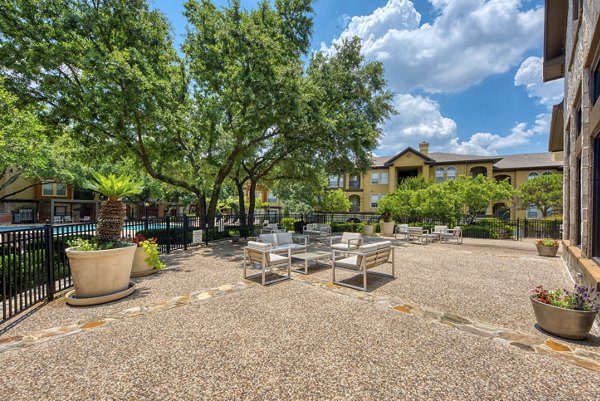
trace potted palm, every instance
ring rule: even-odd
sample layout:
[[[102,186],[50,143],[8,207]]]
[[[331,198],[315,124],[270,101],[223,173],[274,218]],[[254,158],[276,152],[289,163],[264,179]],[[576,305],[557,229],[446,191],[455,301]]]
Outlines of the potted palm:
[[[93,305],[116,300],[129,295],[134,291],[133,283],[129,282],[134,257],[137,246],[129,242],[121,241],[122,230],[125,216],[124,205],[120,199],[137,194],[141,191],[141,184],[128,177],[118,177],[112,174],[106,176],[95,173],[92,181],[86,186],[108,198],[101,203],[98,218],[98,223],[96,229],[97,234],[94,241],[78,240],[71,243],[72,246],[65,251],[68,257],[75,290],[67,294],[67,303],[74,305]]]
[[[137,245],[134,257],[133,264],[131,271],[131,277],[140,277],[152,274],[165,267],[165,264],[160,261],[158,245],[156,238],[147,239],[143,234],[138,233],[132,242]]]
[[[549,239],[541,239],[536,241],[536,246],[539,256],[550,257],[555,257],[557,253],[559,247],[559,243],[557,240]]]
[[[575,283],[574,291],[570,291],[561,289],[549,290],[540,285],[533,290],[530,298],[538,325],[544,330],[550,333],[565,338],[578,340],[587,338],[598,312],[598,305],[596,298],[595,290],[579,286]]]

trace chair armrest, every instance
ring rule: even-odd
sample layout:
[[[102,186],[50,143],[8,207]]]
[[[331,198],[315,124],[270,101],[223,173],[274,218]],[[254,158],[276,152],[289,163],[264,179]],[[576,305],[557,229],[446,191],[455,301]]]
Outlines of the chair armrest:
[[[308,245],[308,236],[306,235],[298,234],[294,234],[292,237],[292,241],[297,240],[297,241],[299,244]]]
[[[362,239],[360,238],[355,238],[354,239],[350,239],[348,240],[348,244],[349,248],[355,241],[357,247],[359,247],[361,245]]]

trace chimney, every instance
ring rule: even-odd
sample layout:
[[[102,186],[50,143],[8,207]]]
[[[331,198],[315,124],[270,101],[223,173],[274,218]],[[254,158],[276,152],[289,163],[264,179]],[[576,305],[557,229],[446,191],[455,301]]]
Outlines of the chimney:
[[[428,155],[429,143],[425,141],[424,141],[419,144],[419,151],[422,153],[426,155]]]

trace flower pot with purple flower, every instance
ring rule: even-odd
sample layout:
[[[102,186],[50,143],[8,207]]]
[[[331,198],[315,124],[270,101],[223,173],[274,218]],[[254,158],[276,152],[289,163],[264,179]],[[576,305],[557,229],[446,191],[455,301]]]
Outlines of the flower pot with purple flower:
[[[530,297],[538,325],[545,331],[552,334],[569,339],[579,340],[584,339],[588,336],[598,311],[597,295],[594,289],[579,286],[575,283],[573,291],[562,289],[548,290],[541,286],[536,287]]]

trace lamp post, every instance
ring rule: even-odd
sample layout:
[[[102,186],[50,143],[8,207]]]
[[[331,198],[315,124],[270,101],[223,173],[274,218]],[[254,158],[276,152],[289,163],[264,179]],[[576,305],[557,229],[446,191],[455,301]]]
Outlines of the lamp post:
[[[144,202],[145,212],[145,217],[144,221],[145,231],[149,230],[148,229],[148,207],[150,206],[150,202],[146,201]]]

